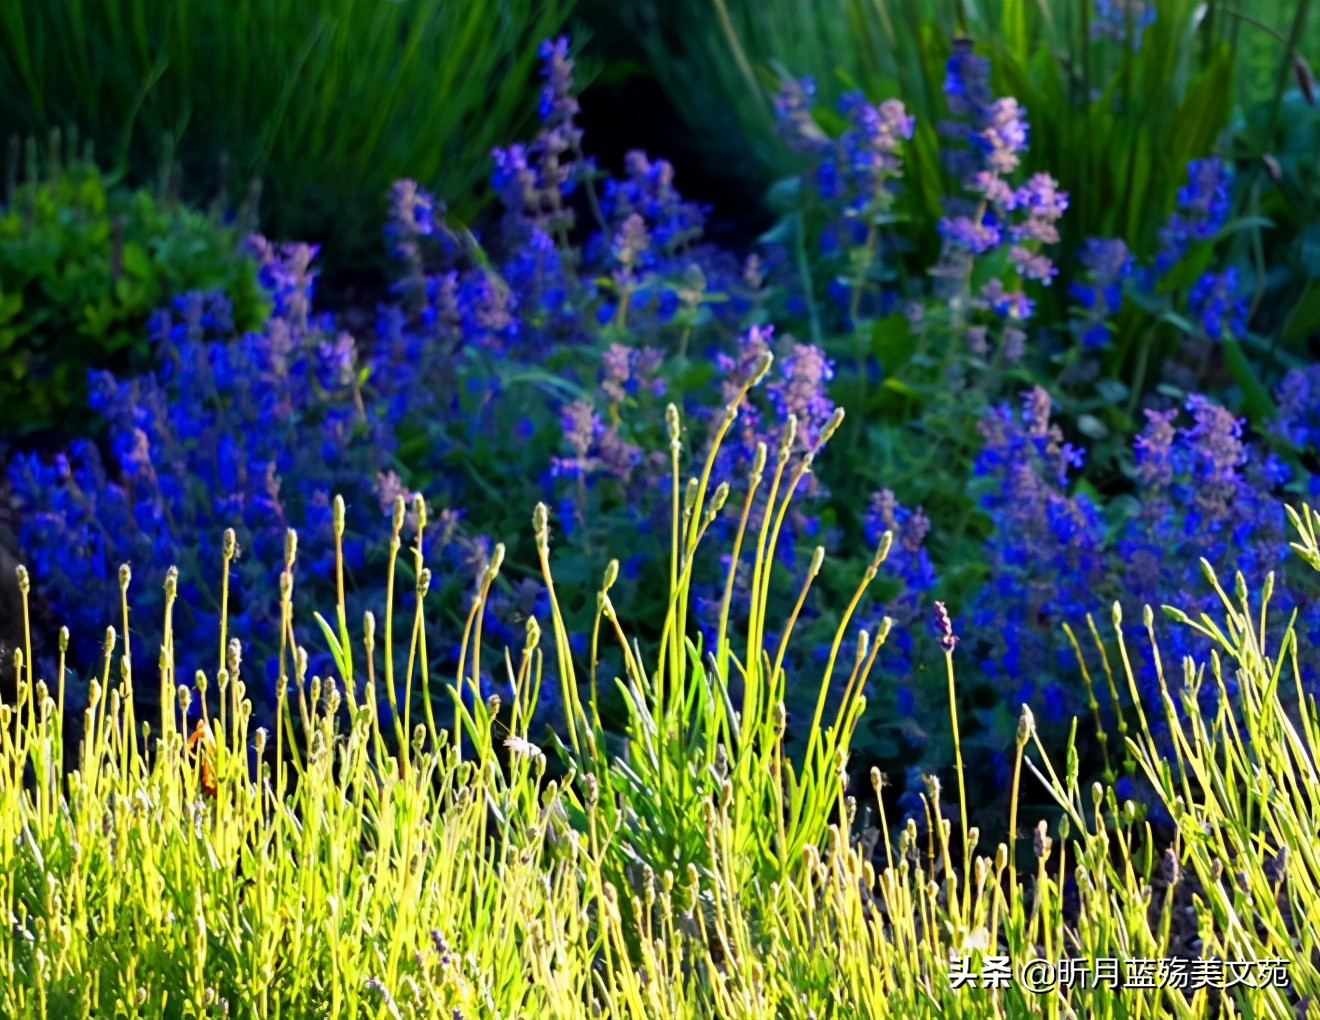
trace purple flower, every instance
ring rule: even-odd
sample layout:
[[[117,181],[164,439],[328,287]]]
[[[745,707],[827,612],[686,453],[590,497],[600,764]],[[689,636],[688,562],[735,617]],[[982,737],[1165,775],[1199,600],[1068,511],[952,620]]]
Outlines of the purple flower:
[[[991,101],[989,82],[989,62],[985,59],[974,55],[972,40],[961,38],[954,41],[952,54],[947,64],[943,89],[951,112],[956,116],[962,117],[979,118]]]
[[[1219,274],[1211,272],[1200,277],[1191,289],[1188,298],[1189,308],[1209,337],[1217,340],[1222,339],[1227,331],[1239,336],[1246,331],[1247,302],[1245,297],[1239,293],[1239,275],[1235,268],[1229,267]]]
[[[1188,182],[1177,194],[1178,207],[1161,230],[1156,270],[1162,273],[1183,257],[1191,244],[1209,240],[1222,228],[1230,212],[1232,176],[1230,170],[1218,157],[1190,161],[1188,167]]]
[[[1276,390],[1277,415],[1270,427],[1272,433],[1295,446],[1305,448],[1320,448],[1320,365],[1312,365],[1302,369],[1292,369],[1284,377]]]
[[[990,213],[979,221],[963,216],[940,219],[939,232],[946,241],[955,247],[963,249],[974,255],[984,254],[1000,244],[1003,235]]]
[[[977,136],[978,143],[986,155],[988,166],[994,173],[1011,174],[1020,166],[1020,153],[1026,150],[1029,130],[1024,110],[1015,98],[1005,97],[995,101],[988,109],[986,123]]]
[[[780,87],[774,98],[777,131],[792,150],[800,152],[815,152],[828,143],[828,138],[821,130],[812,116],[812,108],[816,93],[815,80],[809,76],[798,79],[786,79],[781,82]]]
[[[1080,334],[1084,347],[1099,348],[1107,345],[1110,338],[1109,318],[1118,312],[1123,301],[1122,282],[1133,274],[1134,261],[1126,245],[1121,239],[1088,238],[1079,256],[1084,278],[1069,284],[1069,293],[1079,304],[1081,314],[1074,317],[1073,327]]]
[[[943,602],[934,601],[935,621],[940,647],[950,654],[955,648],[959,640],[954,633],[951,619]]]
[[[812,345],[794,344],[791,351],[782,363],[781,375],[767,386],[767,392],[780,418],[785,418],[790,414],[797,415],[799,441],[807,451],[815,451],[821,437],[821,431],[836,408],[828,396],[827,385],[834,375],[833,366],[820,349]]]
[[[1139,50],[1145,29],[1155,22],[1157,12],[1154,0],[1095,0],[1094,18],[1090,24],[1091,38],[1124,41],[1131,35],[1131,46],[1134,51]]]

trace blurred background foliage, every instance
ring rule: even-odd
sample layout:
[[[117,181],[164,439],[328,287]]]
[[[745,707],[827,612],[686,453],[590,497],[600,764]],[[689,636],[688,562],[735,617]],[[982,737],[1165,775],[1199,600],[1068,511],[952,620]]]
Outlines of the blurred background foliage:
[[[0,122],[8,131],[43,137],[72,123],[84,129],[102,164],[142,180],[154,179],[163,160],[179,160],[185,189],[208,195],[231,180],[238,195],[254,177],[262,180],[261,226],[272,235],[323,243],[332,268],[379,257],[378,231],[390,183],[405,175],[442,191],[457,218],[471,218],[487,202],[488,151],[530,124],[536,113],[536,57],[539,41],[560,33],[574,0],[334,0],[225,0],[63,0],[0,5]]]
[[[693,0],[674,4],[651,0],[616,5],[590,0],[585,11],[609,24],[637,51],[690,133],[708,172],[763,194],[801,169],[801,158],[777,136],[773,97],[785,78],[814,78],[819,109],[833,110],[842,94],[859,88],[872,102],[900,97],[917,122],[907,153],[907,188],[900,209],[915,218],[935,223],[956,183],[940,161],[937,125],[948,116],[942,84],[953,40],[969,37],[990,61],[992,93],[1015,96],[1030,113],[1033,131],[1023,165],[1028,173],[1050,172],[1070,196],[1069,214],[1061,224],[1064,251],[1076,252],[1086,237],[1119,237],[1140,257],[1155,252],[1158,227],[1173,209],[1190,160],[1207,154],[1240,110],[1233,134],[1236,159],[1261,158],[1284,149],[1310,158],[1314,151],[1313,118],[1289,119],[1314,85],[1311,69],[1320,57],[1320,30],[1308,22],[1309,0],[1169,0],[1055,3],[1042,0],[947,0],[914,4],[888,0]],[[934,231],[910,255],[911,267],[929,266],[939,249]],[[1059,266],[1063,285],[1048,295],[1062,303],[1075,264],[1065,257]],[[1301,208],[1273,210],[1296,223],[1308,220]]]
[[[1282,52],[1291,43],[1312,65],[1320,51],[1320,32],[1304,32],[1308,3],[1152,0],[1151,6],[1022,0],[952,0],[923,4],[875,0],[793,0],[769,5],[752,0],[701,0],[672,4],[649,0],[614,6],[592,0],[587,11],[622,24],[714,167],[731,176],[768,185],[797,169],[801,160],[777,138],[772,98],[783,77],[814,77],[822,106],[833,107],[842,93],[860,88],[874,101],[898,95],[917,118],[918,133],[908,157],[911,176],[920,160],[919,199],[926,211],[938,213],[949,184],[936,157],[935,124],[946,116],[942,84],[952,39],[970,37],[991,61],[993,92],[1016,96],[1033,114],[1034,135],[1027,170],[1049,169],[1080,202],[1073,207],[1074,231],[1097,235],[1125,234],[1153,246],[1154,211],[1167,213],[1182,177],[1178,154],[1212,142],[1232,113],[1226,95],[1246,109],[1275,96]],[[1104,45],[1122,33],[1131,33],[1129,49]]]

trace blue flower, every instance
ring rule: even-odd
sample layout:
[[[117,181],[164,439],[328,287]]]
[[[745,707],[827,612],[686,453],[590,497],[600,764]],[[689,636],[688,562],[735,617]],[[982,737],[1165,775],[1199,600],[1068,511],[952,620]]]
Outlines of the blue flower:
[[[1241,336],[1246,330],[1247,300],[1240,292],[1238,271],[1231,267],[1218,274],[1210,272],[1200,277],[1192,288],[1188,298],[1189,307],[1208,337],[1216,340],[1223,339],[1226,332]]]

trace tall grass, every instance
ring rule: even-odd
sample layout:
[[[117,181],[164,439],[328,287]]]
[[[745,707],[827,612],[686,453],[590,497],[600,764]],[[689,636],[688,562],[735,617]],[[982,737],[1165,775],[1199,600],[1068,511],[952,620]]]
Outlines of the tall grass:
[[[173,657],[170,622],[178,578],[168,578],[165,639],[159,651],[130,646],[129,570],[122,571],[123,618],[106,632],[104,670],[92,680],[76,768],[61,775],[64,686],[37,679],[28,646],[17,651],[18,701],[0,707],[0,905],[10,929],[0,945],[0,1013],[9,1017],[788,1017],[1206,1017],[1220,1012],[1210,989],[1077,987],[1039,994],[1014,981],[1005,989],[953,987],[950,971],[1007,955],[1016,972],[1034,958],[1162,958],[1181,952],[1233,960],[1287,959],[1292,988],[1234,989],[1234,1016],[1293,1017],[1290,999],[1320,991],[1314,929],[1304,921],[1320,904],[1315,761],[1320,725],[1314,703],[1294,719],[1282,707],[1280,678],[1296,679],[1295,632],[1267,644],[1267,595],[1252,605],[1240,580],[1218,619],[1198,623],[1217,644],[1208,672],[1189,661],[1171,673],[1164,705],[1176,730],[1177,757],[1164,760],[1141,732],[1128,745],[1178,821],[1175,843],[1164,856],[1134,809],[1102,786],[1081,790],[1071,748],[1061,774],[1041,746],[1025,706],[1017,740],[1012,832],[1022,783],[1040,781],[1063,812],[1053,835],[1041,821],[1029,860],[1009,841],[979,854],[980,833],[945,815],[937,778],[930,778],[929,841],[879,808],[878,851],[852,838],[857,804],[844,795],[849,738],[865,703],[858,693],[884,633],[861,639],[854,664],[828,663],[804,761],[784,756],[784,687],[783,644],[767,645],[764,594],[782,513],[811,463],[761,453],[750,489],[768,485],[769,505],[759,532],[740,531],[733,559],[749,553],[756,585],[750,625],[702,650],[687,637],[688,576],[714,515],[741,511],[711,478],[712,453],[684,471],[682,421],[671,409],[673,512],[671,595],[662,644],[645,663],[609,599],[613,565],[602,583],[585,684],[571,660],[553,579],[548,513],[538,506],[532,522],[551,599],[552,670],[538,621],[528,620],[526,645],[503,662],[515,685],[513,706],[487,701],[478,683],[482,600],[501,568],[500,547],[485,570],[463,637],[470,654],[448,686],[461,744],[431,708],[424,621],[429,574],[419,559],[412,610],[351,629],[342,608],[319,625],[346,675],[308,678],[291,599],[297,540],[288,545],[281,660],[293,681],[276,735],[250,730],[242,657],[222,633],[217,669],[196,675],[201,715]],[[627,667],[617,682],[633,705],[627,752],[609,759],[595,714],[594,666],[600,641],[618,641]],[[1229,669],[1241,672],[1242,712],[1180,721],[1172,701]],[[567,717],[558,776],[525,724],[548,676],[559,680]],[[415,686],[423,707],[416,720],[378,715],[375,686]],[[1299,553],[1320,570],[1319,513],[1296,515]],[[135,684],[159,683],[163,714],[149,723],[134,716]],[[352,676],[347,645],[361,642],[368,676]],[[394,512],[391,578],[405,515],[401,501]],[[955,725],[955,641],[946,652]],[[886,538],[859,584],[859,596],[888,548]],[[157,678],[145,682],[140,664],[157,659]],[[1119,673],[1136,690],[1125,649]]]
[[[17,130],[42,134],[72,123],[94,133],[99,155],[149,176],[160,163],[162,138],[189,164],[188,181],[210,180],[218,155],[229,153],[229,174],[238,182],[263,178],[271,236],[335,240],[341,247],[373,237],[386,190],[395,179],[410,175],[451,198],[458,215],[472,214],[487,173],[487,152],[516,134],[535,113],[537,43],[560,32],[574,0],[477,0],[455,3],[438,0],[337,0],[331,5],[312,0],[158,3],[153,0],[67,0],[58,4],[11,4],[0,7],[0,121]]]

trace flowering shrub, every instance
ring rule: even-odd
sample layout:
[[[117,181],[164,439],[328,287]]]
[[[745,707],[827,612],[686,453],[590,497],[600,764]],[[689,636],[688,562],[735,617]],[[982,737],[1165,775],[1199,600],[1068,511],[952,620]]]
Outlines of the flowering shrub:
[[[180,657],[198,667],[214,662],[220,643],[221,592],[202,584],[222,558],[221,531],[233,527],[239,554],[227,586],[233,623],[278,634],[280,576],[285,567],[285,532],[291,527],[322,544],[319,558],[300,566],[314,594],[333,578],[333,492],[349,493],[342,554],[350,579],[364,569],[371,554],[363,535],[376,531],[402,489],[389,464],[394,440],[382,409],[394,396],[387,387],[365,396],[354,341],[327,317],[311,314],[315,249],[305,245],[279,247],[254,237],[262,282],[273,300],[273,311],[261,329],[236,338],[227,299],[221,293],[187,293],[152,318],[148,329],[161,370],[123,382],[106,372],[92,372],[89,405],[109,422],[112,463],[107,467],[96,444],[82,439],[48,465],[36,454],[16,457],[8,472],[23,521],[19,539],[44,587],[82,641],[72,649],[72,660],[81,670],[94,667],[100,652],[92,622],[113,615],[120,598],[119,564],[130,561],[145,592],[132,627],[148,657],[160,645],[165,573],[176,564],[180,571],[175,641]],[[251,692],[259,713],[275,709],[279,672],[275,648],[261,649],[261,687]],[[441,513],[441,528],[428,533],[426,550],[470,557],[453,519]],[[355,613],[382,608],[382,593],[350,586],[349,605]],[[330,656],[314,654],[308,668],[323,675],[330,671]]]

